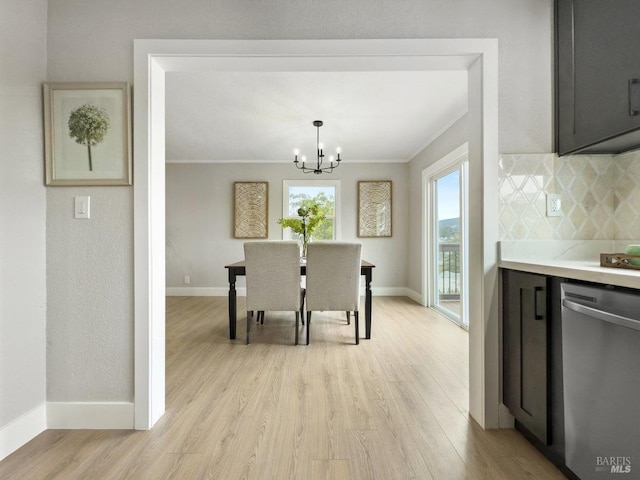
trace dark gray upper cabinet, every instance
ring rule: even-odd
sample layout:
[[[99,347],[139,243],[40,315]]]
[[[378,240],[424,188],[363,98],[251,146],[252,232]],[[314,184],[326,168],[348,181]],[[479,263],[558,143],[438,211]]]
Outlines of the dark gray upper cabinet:
[[[556,0],[556,144],[560,155],[572,153],[618,153],[640,148],[640,0]]]

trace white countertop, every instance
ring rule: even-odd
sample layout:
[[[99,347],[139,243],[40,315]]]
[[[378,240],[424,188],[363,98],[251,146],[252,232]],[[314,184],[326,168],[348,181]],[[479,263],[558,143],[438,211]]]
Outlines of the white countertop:
[[[626,287],[640,289],[640,270],[605,267],[600,267],[599,253],[614,253],[623,252],[627,244],[640,242],[634,241],[510,241],[500,243],[500,254],[499,267],[529,272]]]

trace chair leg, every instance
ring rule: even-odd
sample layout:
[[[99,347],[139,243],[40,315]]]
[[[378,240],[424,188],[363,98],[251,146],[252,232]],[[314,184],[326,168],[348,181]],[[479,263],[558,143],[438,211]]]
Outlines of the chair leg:
[[[346,311],[347,325],[350,325],[350,311]]]
[[[251,320],[251,316],[249,315],[247,315],[246,342],[247,345],[251,344],[250,343],[250,331],[252,322]]]
[[[359,343],[359,312],[357,311],[354,312],[355,326],[355,342],[357,346]]]
[[[295,334],[295,345],[298,345],[299,343],[299,330],[300,316],[300,312],[298,311],[296,311],[296,315]]]
[[[306,338],[306,342],[308,346],[310,342],[310,333],[311,315],[312,311],[307,311],[307,321]]]

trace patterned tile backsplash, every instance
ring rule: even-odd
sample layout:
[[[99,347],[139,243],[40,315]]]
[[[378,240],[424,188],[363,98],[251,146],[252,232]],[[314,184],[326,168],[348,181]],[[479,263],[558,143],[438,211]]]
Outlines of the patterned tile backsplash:
[[[617,155],[577,155],[560,157],[555,154],[501,154],[499,165],[499,199],[500,239],[505,240],[620,240],[640,238],[640,151]],[[562,217],[546,217],[546,193],[561,194]]]

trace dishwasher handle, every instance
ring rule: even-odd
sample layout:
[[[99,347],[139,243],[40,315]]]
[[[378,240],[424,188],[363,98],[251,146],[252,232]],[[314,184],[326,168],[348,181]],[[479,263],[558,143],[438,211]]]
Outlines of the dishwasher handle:
[[[563,307],[568,309],[588,316],[593,317],[605,322],[640,331],[640,320],[637,320],[604,311],[587,306],[579,304],[565,298],[562,303]]]

